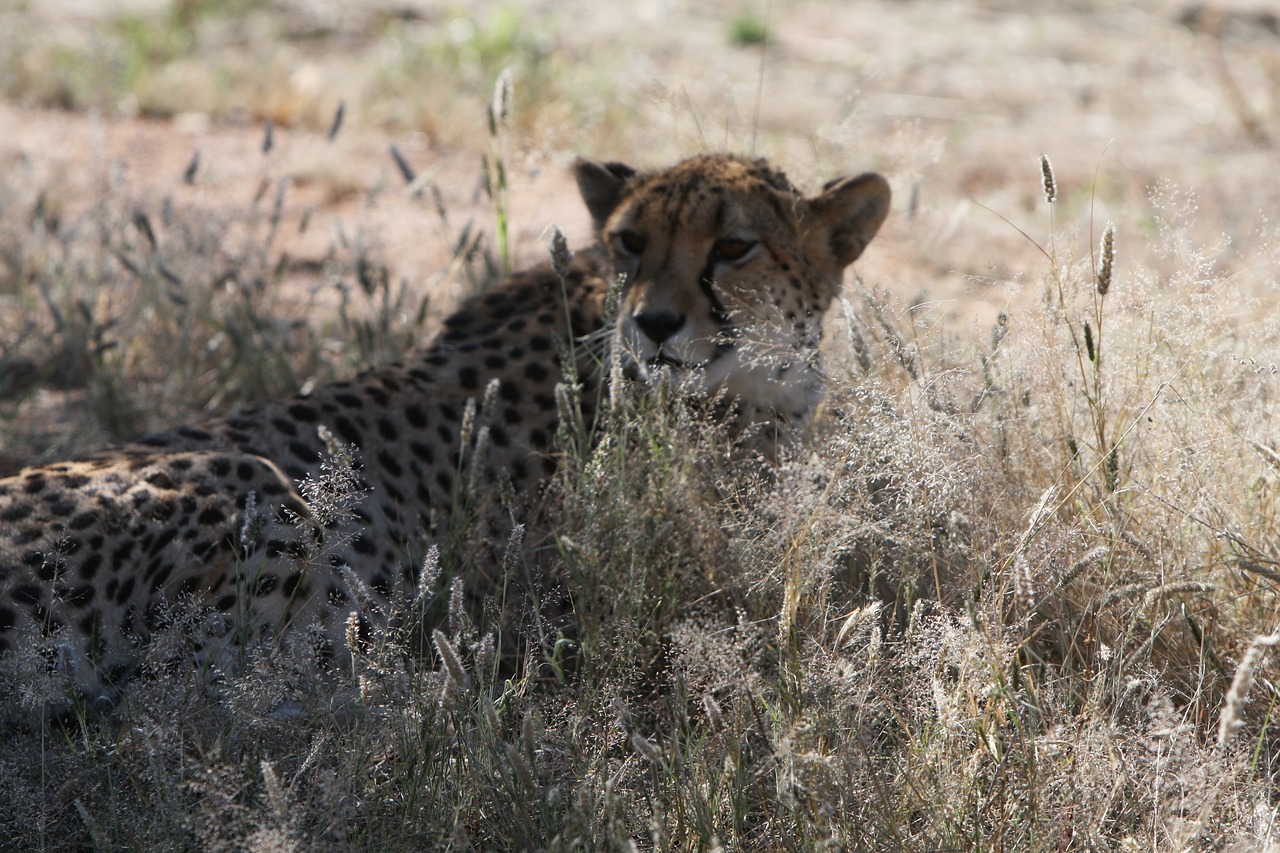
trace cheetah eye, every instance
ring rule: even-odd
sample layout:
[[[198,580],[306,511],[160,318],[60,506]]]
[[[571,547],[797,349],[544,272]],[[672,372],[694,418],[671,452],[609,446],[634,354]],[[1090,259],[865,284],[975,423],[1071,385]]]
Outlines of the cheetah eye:
[[[646,246],[646,239],[637,232],[630,230],[623,230],[614,235],[615,246],[620,252],[632,256],[638,256],[642,255]]]
[[[756,241],[733,239],[726,238],[718,240],[713,244],[711,256],[713,262],[735,262],[744,259],[749,252],[757,245]]]

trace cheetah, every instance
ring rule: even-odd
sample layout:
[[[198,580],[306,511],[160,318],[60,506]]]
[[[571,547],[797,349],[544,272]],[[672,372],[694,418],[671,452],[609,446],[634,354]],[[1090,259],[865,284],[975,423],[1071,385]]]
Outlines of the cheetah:
[[[550,263],[519,273],[461,305],[434,339],[355,378],[220,419],[175,428],[73,461],[27,468],[0,482],[0,654],[41,641],[85,696],[113,695],[134,673],[147,640],[164,622],[168,602],[194,599],[208,616],[191,652],[205,662],[246,645],[280,638],[301,626],[339,650],[354,597],[369,596],[384,606],[396,590],[417,585],[424,557],[458,510],[464,476],[478,477],[486,506],[467,508],[481,519],[476,573],[466,583],[482,591],[501,581],[494,570],[513,517],[536,516],[539,487],[556,469],[554,450],[561,412],[556,391],[570,371],[579,388],[584,423],[593,423],[597,398],[609,372],[599,343],[613,329],[619,372],[639,383],[671,377],[690,395],[732,400],[735,428],[760,423],[782,431],[803,424],[824,390],[819,348],[823,315],[839,292],[844,269],[862,254],[888,214],[891,190],[877,173],[833,180],[808,197],[765,160],[710,153],[646,173],[618,163],[577,160],[575,178],[594,224],[597,243],[556,270]],[[331,512],[315,488],[336,455],[347,459],[359,502],[345,512]],[[616,282],[616,317],[605,317],[606,299]]]

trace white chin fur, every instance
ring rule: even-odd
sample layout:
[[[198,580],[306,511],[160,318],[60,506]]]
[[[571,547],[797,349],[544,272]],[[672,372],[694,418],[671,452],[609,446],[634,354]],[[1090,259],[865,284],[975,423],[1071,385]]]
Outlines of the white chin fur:
[[[704,367],[686,368],[675,366],[655,367],[643,362],[633,364],[636,375],[648,384],[658,381],[660,376],[669,377],[683,393],[710,398],[721,392],[761,412],[771,411],[787,416],[809,413],[823,396],[825,384],[821,367],[796,359],[787,364],[768,358],[743,359],[741,349],[735,349],[712,361]]]

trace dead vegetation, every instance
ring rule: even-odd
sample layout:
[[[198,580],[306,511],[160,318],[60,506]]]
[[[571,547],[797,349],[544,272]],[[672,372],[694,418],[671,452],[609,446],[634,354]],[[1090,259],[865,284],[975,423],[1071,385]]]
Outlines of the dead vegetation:
[[[1268,850],[1276,848],[1275,627],[1280,548],[1275,255],[1265,129],[1274,122],[1262,31],[1229,55],[1208,39],[1241,38],[1233,29],[1192,30],[1175,6],[1136,9],[1080,3],[1028,10],[962,3],[869,5],[865,24],[806,5],[716,19],[727,82],[678,76],[711,28],[692,22],[665,75],[651,71],[618,152],[757,144],[801,173],[877,166],[891,173],[901,206],[846,288],[846,309],[827,326],[832,391],[805,442],[773,469],[731,455],[716,428],[676,398],[621,389],[594,444],[565,431],[555,549],[544,557],[563,578],[579,621],[576,649],[543,645],[536,671],[502,680],[493,666],[496,625],[469,622],[446,582],[399,606],[440,616],[425,632],[400,627],[356,638],[353,671],[317,679],[305,660],[253,656],[234,677],[199,680],[160,659],[116,713],[57,728],[5,732],[0,769],[3,837],[24,849],[449,849]],[[345,199],[401,196],[433,225],[442,278],[411,269],[376,233],[337,228],[299,255],[305,205],[290,207],[289,168],[272,160],[255,179],[226,187],[239,204],[193,204],[174,170],[171,187],[109,181],[88,200],[53,183],[33,167],[8,170],[0,193],[0,432],[7,466],[60,456],[192,415],[264,400],[401,350],[437,319],[427,284],[461,292],[484,285],[521,241],[520,183],[480,192],[480,157],[463,181],[428,167],[383,183],[348,177]],[[454,111],[470,114],[492,165],[523,181],[558,157],[564,93],[515,62],[513,120],[502,140],[485,140],[483,107],[498,69],[483,38],[507,12],[484,7],[457,56]],[[800,93],[811,80],[860,85],[833,118]],[[555,25],[518,19],[509,39],[523,52],[542,32],[578,44]],[[874,28],[882,71],[832,50],[870,44]],[[39,700],[14,686],[22,658],[10,659],[4,701]],[[603,153],[615,141],[592,123],[582,147]],[[759,119],[749,109],[762,60],[768,73]],[[274,144],[305,136],[308,120],[289,118]],[[999,34],[1005,59],[975,43],[972,33]],[[1240,84],[1201,81],[1216,61]],[[334,120],[331,103],[313,121],[321,137]],[[1001,79],[1010,68],[1035,80],[1024,89]],[[171,27],[215,27],[214,15]],[[34,82],[9,97],[40,99]],[[325,147],[306,161],[326,173]]]

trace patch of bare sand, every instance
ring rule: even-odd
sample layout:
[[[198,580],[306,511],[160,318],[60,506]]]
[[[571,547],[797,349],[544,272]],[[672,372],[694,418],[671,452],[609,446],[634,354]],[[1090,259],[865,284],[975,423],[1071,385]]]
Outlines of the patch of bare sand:
[[[0,169],[23,172],[31,183],[57,198],[68,216],[75,216],[105,192],[121,192],[156,206],[164,198],[184,208],[231,212],[269,205],[285,181],[281,248],[300,264],[321,262],[336,233],[372,239],[398,275],[445,287],[432,295],[448,306],[461,296],[437,275],[447,267],[458,232],[468,221],[491,232],[495,209],[484,191],[480,153],[432,148],[416,135],[394,138],[375,130],[344,129],[334,138],[301,128],[274,129],[270,150],[264,151],[264,129],[211,125],[197,115],[169,121],[99,118],[55,111],[26,110],[0,103]],[[549,226],[556,223],[579,242],[589,239],[589,220],[566,181],[566,157],[555,161],[518,158],[509,171],[513,254],[530,263],[546,244]],[[410,191],[390,152],[393,144],[418,176],[417,191]],[[431,188],[437,187],[448,222],[441,221]],[[185,179],[194,162],[193,181]]]

